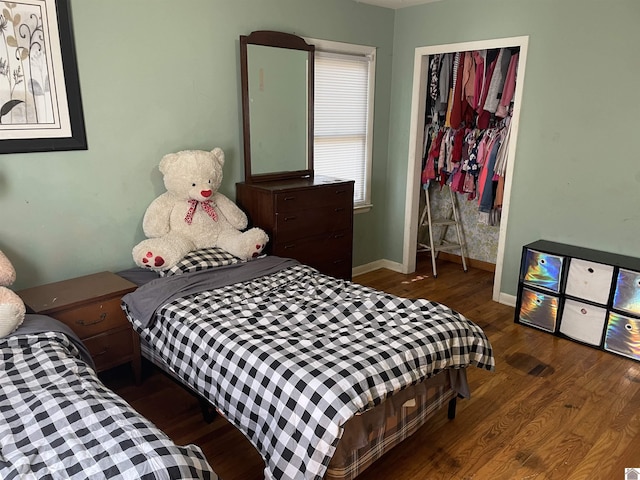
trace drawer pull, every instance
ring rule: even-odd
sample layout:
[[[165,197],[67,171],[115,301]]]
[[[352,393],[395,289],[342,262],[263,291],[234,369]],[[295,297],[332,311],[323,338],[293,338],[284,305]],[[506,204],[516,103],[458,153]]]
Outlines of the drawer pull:
[[[108,352],[108,348],[104,348],[103,350],[97,353],[93,354],[94,359],[96,357],[98,357],[104,355]]]
[[[286,222],[294,220],[298,219],[297,218],[296,216],[292,216],[288,217],[285,217],[284,220]]]
[[[296,197],[294,196],[286,196],[282,199],[285,201],[290,201],[295,200]]]
[[[343,259],[337,259],[339,260],[334,260],[333,263],[335,265],[342,263],[344,263],[345,260]]]
[[[335,239],[339,239],[344,237],[346,235],[344,234],[334,234],[333,237]]]
[[[345,210],[346,209],[342,207],[338,207],[333,210],[337,213],[341,212]]]
[[[335,193],[336,195],[341,194],[347,193],[346,192],[346,190],[336,190]]]
[[[89,326],[94,325],[100,323],[105,320],[107,316],[107,312],[103,312],[96,321],[86,322],[83,320],[77,320],[76,323],[83,326]]]
[[[295,244],[287,244],[289,245],[284,245],[283,247],[285,250],[295,248]]]

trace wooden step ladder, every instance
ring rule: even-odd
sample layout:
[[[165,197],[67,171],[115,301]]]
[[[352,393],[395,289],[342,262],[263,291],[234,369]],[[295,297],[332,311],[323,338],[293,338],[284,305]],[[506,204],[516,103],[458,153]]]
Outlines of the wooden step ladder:
[[[454,193],[449,186],[446,185],[441,188],[446,188],[449,192],[450,201],[447,214],[442,218],[432,218],[429,188],[424,186],[425,198],[425,205],[419,221],[419,229],[426,226],[428,230],[429,244],[421,243],[419,239],[417,252],[431,252],[432,269],[434,278],[437,278],[436,260],[440,251],[449,252],[454,252],[459,251],[461,258],[464,272],[467,272],[465,247],[457,201]],[[450,226],[455,226],[457,242],[446,240],[447,231]],[[437,241],[434,241],[434,226],[438,229]]]

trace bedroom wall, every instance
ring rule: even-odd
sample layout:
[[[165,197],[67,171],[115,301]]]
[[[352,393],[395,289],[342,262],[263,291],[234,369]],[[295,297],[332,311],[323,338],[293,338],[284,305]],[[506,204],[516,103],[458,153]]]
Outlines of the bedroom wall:
[[[396,232],[402,231],[406,183],[414,53],[416,47],[529,35],[529,46],[506,241],[501,290],[515,296],[522,245],[540,239],[544,239],[634,256],[639,256],[640,212],[639,208],[640,174],[636,142],[638,126],[638,103],[635,94],[640,65],[638,58],[640,3],[635,0],[482,0],[446,0],[398,10],[395,19],[394,54],[389,146],[389,175],[387,179],[389,228],[383,242],[387,258],[399,262],[402,258],[402,238]]]
[[[380,243],[363,241],[364,233],[383,236],[381,205],[385,203],[385,185],[394,11],[344,0],[180,0],[71,0],[71,6],[83,105],[89,146],[88,151],[0,155],[0,248],[12,259],[18,272],[17,289],[104,270],[115,271],[132,266],[131,248],[143,238],[141,223],[146,206],[165,189],[156,165],[164,154],[185,149],[209,149],[218,146],[226,151],[225,179],[221,191],[235,199],[235,183],[243,178],[238,36],[262,29],[280,30],[314,38],[378,46],[373,186],[373,211],[355,217],[355,262],[364,263],[385,256]]]

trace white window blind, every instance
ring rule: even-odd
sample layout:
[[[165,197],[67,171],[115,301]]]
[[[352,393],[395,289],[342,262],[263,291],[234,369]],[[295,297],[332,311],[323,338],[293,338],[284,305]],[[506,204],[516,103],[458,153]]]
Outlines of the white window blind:
[[[371,143],[370,134],[370,80],[372,56],[324,52],[317,49],[315,56],[314,142],[314,169],[316,173],[355,181],[354,190],[354,205],[361,206],[370,204],[369,184]]]

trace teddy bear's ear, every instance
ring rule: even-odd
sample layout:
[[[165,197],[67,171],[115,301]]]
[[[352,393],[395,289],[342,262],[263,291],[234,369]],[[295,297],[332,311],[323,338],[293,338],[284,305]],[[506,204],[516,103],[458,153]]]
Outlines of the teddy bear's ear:
[[[172,153],[164,156],[161,160],[159,165],[159,169],[162,174],[165,175],[171,166],[176,162],[178,158],[178,154],[174,153]]]
[[[211,152],[217,160],[219,164],[222,168],[225,162],[225,157],[224,153],[222,149],[218,147],[215,147]]]

